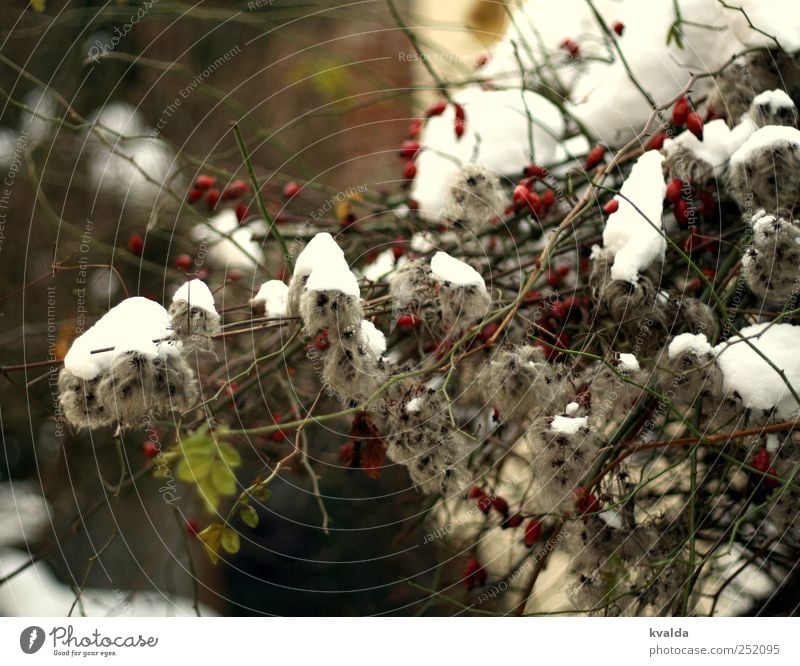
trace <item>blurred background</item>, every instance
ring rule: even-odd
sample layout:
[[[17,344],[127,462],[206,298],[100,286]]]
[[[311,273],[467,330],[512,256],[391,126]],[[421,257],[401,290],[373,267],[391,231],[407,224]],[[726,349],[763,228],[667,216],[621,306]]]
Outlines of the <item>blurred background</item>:
[[[336,225],[349,215],[360,222],[354,233],[369,233],[369,213],[402,194],[401,162],[396,155],[410,121],[433,97],[429,75],[386,3],[267,0],[220,2],[11,0],[0,7],[0,165],[5,183],[0,187],[0,401],[2,512],[2,577],[27,547],[44,561],[12,590],[0,586],[0,614],[66,613],[79,587],[114,614],[139,611],[131,592],[157,591],[151,612],[183,612],[196,592],[206,611],[224,614],[351,615],[381,613],[450,613],[421,588],[448,586],[440,567],[455,556],[444,539],[425,544],[424,502],[395,465],[378,479],[338,466],[341,433],[309,428],[331,530],[325,536],[307,471],[297,465],[277,479],[257,530],[249,530],[239,554],[213,567],[192,534],[210,520],[191,489],[178,482],[177,501],[167,504],[159,490],[164,482],[140,471],[148,465],[147,444],[156,437],[165,449],[175,440],[174,428],[162,423],[156,433],[130,432],[124,438],[125,491],[115,497],[121,466],[112,432],[76,433],[56,421],[55,365],[78,332],[126,295],[145,295],[164,303],[189,269],[208,281],[226,311],[241,311],[259,284],[284,270],[279,256],[265,256],[257,267],[243,252],[199,238],[197,224],[216,219],[227,234],[234,204],[254,208],[253,199],[233,201],[211,212],[205,201],[187,202],[187,194],[198,175],[213,175],[223,182],[249,177],[230,124],[237,122],[260,180],[269,213],[294,222],[312,217]],[[504,26],[503,2],[422,0],[395,5],[436,58],[436,70],[458,79],[472,71],[474,60]],[[235,410],[252,426],[280,420],[271,385],[218,400],[218,410]],[[223,385],[227,360],[249,355],[260,344],[255,336],[218,341],[215,357],[206,361],[212,389]],[[285,442],[273,436],[245,453],[245,470],[285,455]],[[239,248],[260,251],[256,225],[238,236]],[[285,187],[295,180],[303,183],[300,193],[286,201]],[[290,379],[295,368],[280,369]]]

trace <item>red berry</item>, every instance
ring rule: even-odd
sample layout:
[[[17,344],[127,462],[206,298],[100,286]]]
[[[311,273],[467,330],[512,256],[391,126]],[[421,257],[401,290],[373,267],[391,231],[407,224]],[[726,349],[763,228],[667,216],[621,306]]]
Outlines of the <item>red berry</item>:
[[[612,25],[612,28],[615,33],[620,36],[623,34],[625,27],[624,23],[620,21],[614,21]]]
[[[531,519],[525,527],[524,538],[524,543],[526,547],[530,548],[540,539],[542,528],[541,522],[537,519]]]
[[[313,342],[313,346],[319,351],[325,351],[330,347],[330,343],[328,337],[329,335],[327,330],[324,330],[315,337]]]
[[[221,197],[221,193],[219,189],[213,188],[208,190],[206,196],[206,200],[209,210],[214,210],[216,207]]]
[[[551,189],[546,189],[541,198],[542,204],[545,208],[549,208],[555,203],[556,197],[555,192]]]
[[[204,194],[205,190],[197,187],[193,187],[187,195],[187,199],[188,203],[192,204],[196,202],[201,199]]]
[[[416,176],[417,170],[416,166],[413,162],[409,161],[405,163],[403,170],[403,175],[404,179],[408,180],[412,180]]]
[[[406,140],[401,144],[400,155],[406,160],[414,160],[419,152],[421,147],[418,141],[411,140]]]
[[[470,558],[465,565],[464,575],[464,579],[467,586],[468,590],[484,585],[486,581],[487,577],[486,571],[478,560],[474,558]]]
[[[441,115],[446,110],[447,106],[447,101],[441,101],[429,107],[425,114],[428,118]]]
[[[693,205],[691,205],[684,199],[682,198],[675,202],[673,211],[678,224],[684,226],[690,226],[690,222],[693,216],[694,210]]]
[[[346,467],[353,467],[355,463],[356,455],[355,443],[352,441],[348,441],[340,446],[339,453],[339,461]]]
[[[156,457],[160,452],[160,448],[157,442],[152,440],[148,440],[143,443],[142,448],[143,453],[145,457],[151,459]]]
[[[480,511],[485,514],[488,514],[492,506],[492,501],[490,497],[484,495],[478,499],[477,505]]]
[[[777,476],[777,472],[774,467],[770,467],[767,471],[768,475],[764,482],[767,488],[774,488],[778,486],[781,482],[776,478],[771,478]]]
[[[473,486],[468,493],[468,497],[471,499],[477,499],[485,495],[483,489],[477,486]]]
[[[420,322],[419,318],[413,314],[403,314],[398,318],[397,323],[397,328],[404,330],[412,329],[418,326]]]
[[[672,113],[672,122],[675,127],[681,127],[685,124],[690,111],[690,107],[688,99],[685,97],[681,97],[674,105]]]
[[[605,147],[601,145],[597,145],[590,150],[586,157],[585,166],[586,170],[591,169],[599,165],[602,161],[606,151]]]
[[[244,202],[240,202],[235,206],[235,211],[237,219],[240,223],[244,222],[248,216],[249,210],[248,206]]]
[[[185,525],[187,533],[190,537],[196,537],[200,531],[199,525],[197,520],[193,518],[188,518]]]
[[[593,494],[589,492],[584,488],[578,488],[576,491],[576,502],[579,513],[583,515],[591,513],[595,513],[600,510],[600,503],[597,497]]]
[[[142,256],[144,249],[144,238],[138,234],[134,234],[129,237],[128,242],[128,250],[133,254],[137,256]]]
[[[609,215],[617,211],[619,207],[619,199],[610,199],[603,207],[603,212]]]
[[[481,330],[480,337],[483,342],[488,342],[499,328],[499,326],[496,322],[492,322],[488,324]]]
[[[502,524],[503,529],[511,528],[515,528],[519,526],[523,522],[523,518],[519,513],[513,514],[507,517]]]
[[[226,277],[228,281],[233,282],[237,282],[241,280],[242,276],[242,272],[237,269],[230,269],[227,273]]]
[[[771,465],[771,454],[765,449],[760,449],[755,455],[752,462],[752,467],[763,473],[767,472]]]
[[[398,236],[395,240],[393,244],[392,249],[395,260],[397,260],[404,255],[405,251],[405,247],[404,246],[405,240],[402,236]]]
[[[201,175],[196,178],[194,185],[197,188],[201,190],[206,190],[212,187],[217,184],[217,179],[215,176],[207,175]]]
[[[454,104],[455,118],[459,120],[465,120],[466,118],[465,110],[463,106],[459,104]]]
[[[186,254],[181,254],[174,258],[174,264],[176,268],[185,272],[189,272],[192,268],[194,264],[194,260],[190,255]]]
[[[646,150],[659,150],[662,148],[665,141],[668,137],[666,132],[662,131],[652,136],[650,140],[646,145]]]
[[[465,120],[457,118],[454,124],[454,128],[455,134],[457,138],[461,138],[465,132]]]
[[[222,200],[230,200],[238,198],[250,192],[250,186],[245,180],[235,180],[225,187],[222,193]]]
[[[422,128],[423,123],[422,119],[416,118],[411,121],[409,125],[408,134],[409,138],[416,139],[420,135]]]
[[[546,178],[549,172],[546,168],[535,164],[531,164],[526,167],[524,173],[526,176],[536,178],[542,179]]]
[[[284,186],[282,192],[283,196],[287,199],[291,199],[299,193],[301,188],[297,182],[293,181],[288,181]]]
[[[509,513],[509,506],[506,500],[500,497],[494,497],[490,500],[491,502],[491,506],[499,513],[505,516]]]
[[[560,44],[561,48],[568,52],[572,58],[578,58],[580,55],[580,47],[574,40],[570,38],[566,38]]]
[[[686,126],[689,131],[702,141],[703,137],[703,131],[704,125],[701,116],[695,112],[688,113],[686,120]]]
[[[683,181],[677,178],[675,178],[667,185],[666,190],[665,198],[670,201],[674,203],[678,201],[681,197],[683,186]]]
[[[488,64],[489,60],[489,56],[486,54],[482,54],[476,57],[475,64],[476,69],[480,69],[484,67]]]

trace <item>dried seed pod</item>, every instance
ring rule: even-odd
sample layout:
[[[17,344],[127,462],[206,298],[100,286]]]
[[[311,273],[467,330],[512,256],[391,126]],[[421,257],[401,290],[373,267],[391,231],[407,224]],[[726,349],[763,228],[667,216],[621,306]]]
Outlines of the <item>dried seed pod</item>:
[[[506,194],[496,174],[483,166],[476,164],[467,164],[455,176],[450,183],[445,200],[443,212],[444,217],[455,224],[463,226],[473,233],[478,234],[490,228],[492,219],[503,214],[506,203]]]
[[[791,299],[796,299],[800,289],[800,227],[795,221],[772,215],[767,215],[760,211],[753,220],[753,243],[744,253],[742,260],[742,272],[749,287],[753,293],[770,303],[784,304]]]
[[[122,426],[132,426],[138,424],[149,409],[153,396],[153,379],[154,375],[153,360],[140,352],[126,352],[116,357],[98,385],[98,395],[104,406],[106,413]]]
[[[98,385],[104,376],[100,375],[90,380],[85,380],[77,377],[65,369],[62,369],[59,374],[58,382],[59,400],[65,418],[73,426],[79,429],[85,428],[94,429],[112,424],[112,419],[106,410],[102,401],[98,399]]]
[[[329,337],[330,346],[324,357],[322,378],[324,385],[344,401],[358,403],[370,397],[388,378],[390,364],[381,356],[385,348],[385,339],[382,346],[374,344],[375,334],[367,332],[368,325],[374,327],[368,322],[362,322],[357,335],[346,337]]]
[[[186,412],[197,400],[199,395],[198,384],[195,374],[184,357],[174,352],[166,352],[158,355],[152,362],[153,372],[152,384],[153,388],[153,399],[149,407],[155,414],[167,414],[171,412]]]
[[[728,182],[731,195],[743,210],[765,209],[769,211],[792,210],[800,204],[800,181],[796,176],[800,168],[800,131],[793,127],[779,126],[767,126],[756,131],[747,140],[731,157]]]
[[[766,90],[755,97],[750,108],[750,117],[757,128],[769,125],[779,125],[797,127],[798,123],[798,112],[793,100],[784,90],[776,89],[772,90]]]

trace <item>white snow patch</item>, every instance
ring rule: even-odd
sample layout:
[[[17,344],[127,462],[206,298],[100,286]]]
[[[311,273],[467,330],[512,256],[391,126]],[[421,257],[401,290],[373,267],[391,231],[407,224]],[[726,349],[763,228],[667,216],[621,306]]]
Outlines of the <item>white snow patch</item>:
[[[183,284],[175,293],[172,299],[173,303],[180,301],[184,301],[193,306],[199,307],[206,311],[214,314],[218,314],[216,309],[213,295],[206,283],[198,279],[193,279]]]
[[[773,150],[779,146],[790,146],[796,149],[800,149],[800,130],[789,126],[768,125],[755,131],[731,157],[731,164],[737,164],[748,161],[754,153],[766,149]]]
[[[375,260],[366,266],[363,271],[363,277],[372,282],[376,282],[394,270],[396,265],[393,249],[390,248],[379,253]]]
[[[741,397],[746,408],[768,410],[776,407],[777,418],[788,420],[800,412],[800,407],[781,377],[756,350],[760,352],[785,374],[786,379],[796,392],[800,392],[800,356],[797,352],[800,347],[800,325],[762,323],[749,326],[740,330],[741,336],[734,337],[714,348],[718,363],[723,373],[723,384],[726,391],[736,391]],[[743,342],[741,338],[746,338],[750,343]]]
[[[567,434],[577,434],[581,428],[586,428],[588,422],[587,417],[554,416],[550,428],[551,431]]]
[[[533,119],[532,134],[537,162],[544,164],[552,163],[558,153],[558,144],[564,128],[563,116],[556,106],[536,93],[519,90],[484,90],[478,87],[461,90],[454,97],[454,101],[463,106],[466,120],[464,134],[458,139],[454,133],[455,113],[453,105],[449,105],[443,114],[429,119],[426,123],[420,138],[422,150],[416,160],[417,173],[409,196],[418,202],[420,215],[435,220],[441,216],[449,184],[464,165],[473,162],[497,173],[508,174],[520,173],[530,161],[529,122],[528,111]]]
[[[711,354],[713,350],[704,334],[698,334],[684,333],[675,337],[670,343],[668,347],[668,358],[672,360],[686,353],[691,352],[699,357]]]
[[[620,353],[619,358],[618,371],[625,373],[629,373],[637,371],[641,368],[635,355],[630,353]]]
[[[752,104],[756,106],[783,107],[793,108],[795,105],[791,97],[782,89],[775,89],[773,90],[766,90],[756,96],[753,100]]]
[[[178,347],[166,342],[155,343],[154,340],[162,340],[170,337],[170,318],[166,310],[159,304],[144,297],[133,297],[124,300],[105,314],[90,328],[73,342],[64,359],[64,365],[67,371],[84,380],[91,380],[110,366],[117,357],[129,351],[139,352],[149,358],[153,358],[159,353],[177,351]],[[107,350],[97,353],[92,353],[98,350]]]
[[[579,403],[575,402],[571,402],[565,407],[565,412],[567,416],[571,416],[578,411],[579,407]]]
[[[405,406],[405,411],[408,413],[419,413],[421,406],[421,399],[418,397],[409,401]]]
[[[618,511],[609,509],[601,512],[598,515],[609,527],[620,530],[624,528],[624,524],[621,515]]]
[[[662,172],[663,155],[656,151],[647,151],[638,159],[621,188],[621,194],[628,198],[618,197],[620,208],[609,216],[603,234],[604,246],[616,256],[610,272],[613,279],[635,282],[640,272],[658,260],[663,260],[666,248],[666,241],[661,232],[661,220],[666,186]]]
[[[263,220],[253,220],[245,226],[240,225],[234,209],[226,208],[203,224],[196,225],[191,231],[193,240],[206,245],[209,258],[215,265],[226,268],[236,268],[248,271],[252,271],[260,260],[261,254],[261,244],[253,240],[253,236],[266,233],[267,228]]]
[[[379,330],[371,321],[366,320],[362,320],[360,332],[362,339],[370,348],[375,355],[379,357],[383,355],[387,348],[386,339],[384,333]]]
[[[344,253],[330,234],[326,232],[321,232],[314,236],[296,258],[293,275],[298,277],[302,277],[310,275],[316,267],[326,262],[340,260],[344,261]]]
[[[464,262],[454,258],[445,252],[440,251],[435,254],[431,260],[430,264],[432,273],[434,277],[441,281],[450,283],[457,286],[477,286],[484,291],[486,290],[484,279],[476,270]]]
[[[333,255],[326,258],[322,263],[318,263],[310,275],[305,288],[310,291],[338,291],[356,298],[360,298],[360,290],[357,279],[350,269],[345,259]]]
[[[287,305],[288,286],[280,280],[270,280],[262,284],[255,296],[250,301],[251,306],[263,304],[266,317],[281,317],[286,315]]]

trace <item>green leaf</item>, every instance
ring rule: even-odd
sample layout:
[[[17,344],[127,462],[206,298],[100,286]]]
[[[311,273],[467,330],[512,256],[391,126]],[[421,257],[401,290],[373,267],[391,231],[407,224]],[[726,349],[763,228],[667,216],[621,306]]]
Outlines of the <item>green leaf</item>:
[[[248,526],[255,529],[259,523],[259,516],[256,510],[250,504],[243,504],[240,508],[240,516],[243,522]]]
[[[220,443],[218,446],[220,458],[230,467],[237,467],[242,464],[240,453],[231,445],[226,443]]]
[[[251,496],[259,501],[264,502],[268,500],[272,494],[267,485],[259,484],[254,486],[250,492]]]
[[[215,464],[213,459],[202,459],[192,463],[187,459],[184,458],[177,464],[175,472],[178,479],[188,483],[198,483],[207,477],[212,472],[212,468]]]
[[[224,495],[233,495],[236,491],[236,479],[234,473],[222,460],[214,463],[211,469],[211,480],[218,493]]]
[[[219,494],[216,488],[209,478],[201,480],[198,484],[198,492],[204,502],[206,510],[210,513],[216,513],[216,509],[219,502]]]
[[[217,523],[213,523],[197,534],[197,538],[202,542],[210,559],[213,564],[217,564],[219,560],[218,553],[222,538],[223,526]]]
[[[221,538],[221,545],[226,552],[234,554],[240,551],[240,538],[238,532],[226,526],[222,531]]]

